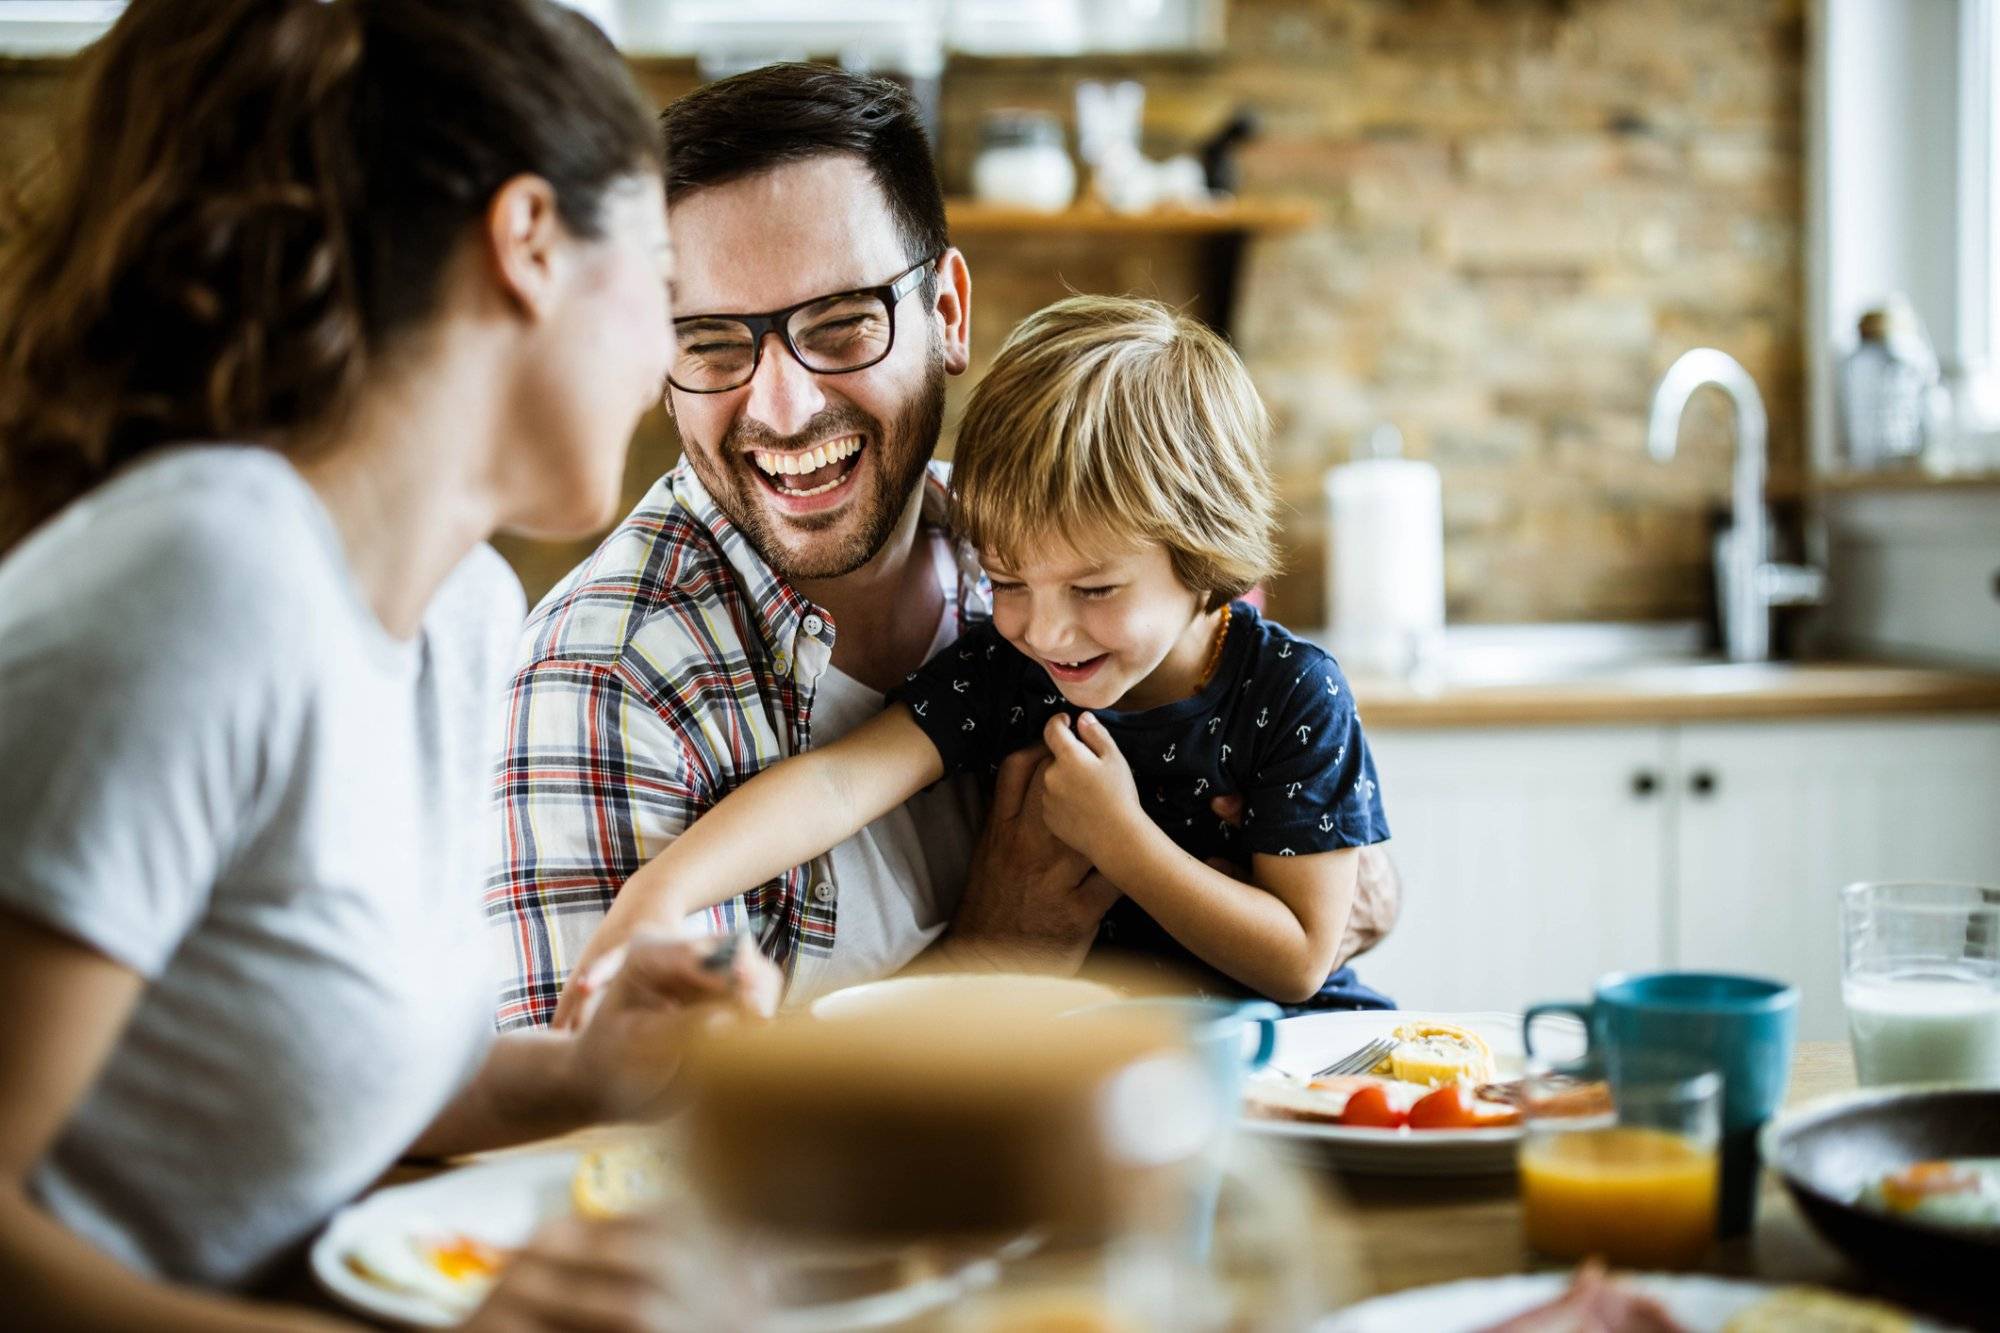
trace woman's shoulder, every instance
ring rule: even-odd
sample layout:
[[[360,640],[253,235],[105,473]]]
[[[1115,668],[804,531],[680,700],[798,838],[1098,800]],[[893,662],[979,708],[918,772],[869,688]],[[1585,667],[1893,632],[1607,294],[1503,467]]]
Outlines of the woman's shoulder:
[[[127,467],[82,496],[28,537],[0,568],[9,580],[43,580],[59,585],[108,578],[198,583],[228,591],[240,584],[267,582],[300,568],[301,556],[322,554],[332,527],[309,487],[284,458],[253,446],[188,446],[163,450]]]
[[[338,589],[327,544],[339,541],[316,499],[288,463],[265,450],[216,447],[169,450],[126,469],[60,512],[0,563],[0,659],[75,660],[94,673],[116,672],[121,662],[152,677],[163,666],[186,678],[198,671],[218,681],[234,680],[288,644],[304,653],[329,614],[328,596]]]
[[[481,543],[468,553],[440,587],[424,617],[425,634],[434,641],[456,646],[466,657],[474,670],[484,678],[502,679],[516,667],[528,610],[521,581],[507,560],[491,544]]]

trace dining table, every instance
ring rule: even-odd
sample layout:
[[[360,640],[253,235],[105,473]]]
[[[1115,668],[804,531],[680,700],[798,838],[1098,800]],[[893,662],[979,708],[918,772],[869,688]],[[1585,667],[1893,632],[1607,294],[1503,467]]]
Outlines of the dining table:
[[[1329,1179],[1350,1217],[1355,1279],[1369,1296],[1462,1279],[1565,1269],[1571,1265],[1536,1257],[1525,1245],[1517,1181],[1514,1177],[1421,1178],[1336,1174]],[[1698,1271],[1780,1284],[1810,1284],[1893,1302],[1919,1314],[1967,1328],[2000,1328],[2000,1300],[1976,1306],[1857,1268],[1815,1233],[1773,1170],[1764,1171],[1754,1226],[1750,1235],[1718,1243]],[[1846,1042],[1802,1042],[1796,1047],[1786,1100],[1788,1109],[1856,1088],[1852,1050]]]
[[[1347,1302],[1463,1279],[1567,1270],[1574,1265],[1537,1256],[1525,1245],[1517,1179],[1512,1174],[1457,1177],[1357,1174],[1324,1167],[1313,1170],[1341,1221],[1336,1233],[1344,1250]],[[1953,1328],[2000,1330],[2000,1301],[1977,1306],[1938,1293],[1899,1285],[1883,1274],[1857,1268],[1813,1231],[1772,1170],[1764,1171],[1754,1228],[1748,1236],[1718,1243],[1696,1271],[1777,1284],[1809,1284],[1888,1301]],[[1851,1050],[1846,1042],[1802,1042],[1796,1047],[1786,1099],[1789,1108],[1852,1090],[1857,1086]],[[491,1160],[561,1146],[573,1149],[615,1136],[620,1131],[600,1129],[459,1161]],[[429,1178],[445,1164],[404,1163],[383,1184]]]

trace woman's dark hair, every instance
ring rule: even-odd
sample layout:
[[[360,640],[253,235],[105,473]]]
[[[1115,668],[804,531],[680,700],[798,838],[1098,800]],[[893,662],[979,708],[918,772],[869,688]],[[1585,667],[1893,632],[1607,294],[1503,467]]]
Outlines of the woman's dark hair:
[[[838,153],[860,158],[882,191],[911,263],[940,254],[949,245],[942,190],[918,107],[908,92],[896,83],[815,64],[781,63],[758,68],[706,85],[672,103],[660,117],[666,140],[675,146],[667,178],[668,203],[697,190],[753,176],[783,165]]]
[[[541,0],[136,0],[83,60],[61,162],[0,254],[0,551],[128,460],[169,441],[251,441],[284,447],[335,420],[370,367],[434,311],[447,258],[502,184],[521,173],[547,179],[570,231],[597,237],[604,191],[619,180],[665,167],[654,120],[609,41],[582,16]]]

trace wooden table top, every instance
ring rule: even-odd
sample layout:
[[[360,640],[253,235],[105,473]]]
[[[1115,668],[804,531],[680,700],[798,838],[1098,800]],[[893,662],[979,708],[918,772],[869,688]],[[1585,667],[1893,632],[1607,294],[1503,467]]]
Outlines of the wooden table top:
[[[1335,1186],[1352,1211],[1361,1279],[1372,1295],[1460,1279],[1567,1268],[1532,1256],[1524,1247],[1516,1180],[1510,1177],[1451,1180],[1336,1175]],[[1753,1235],[1718,1246],[1702,1271],[1776,1282],[1811,1283],[1894,1300],[1918,1311],[1976,1326],[1990,1322],[1993,1314],[1938,1305],[1934,1299],[1889,1287],[1850,1266],[1839,1253],[1818,1238],[1772,1173],[1765,1173]],[[1800,1043],[1796,1056],[1786,1104],[1797,1105],[1856,1087],[1850,1050],[1845,1042]]]

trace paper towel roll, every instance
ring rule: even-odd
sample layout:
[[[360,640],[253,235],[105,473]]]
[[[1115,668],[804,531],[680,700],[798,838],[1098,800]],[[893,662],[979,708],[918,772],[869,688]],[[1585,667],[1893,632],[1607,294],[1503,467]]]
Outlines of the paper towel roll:
[[[1444,623],[1443,537],[1440,475],[1427,461],[1378,457],[1331,468],[1324,477],[1331,529],[1328,545],[1328,621],[1333,650],[1347,671],[1365,674],[1407,675],[1435,651]]]

